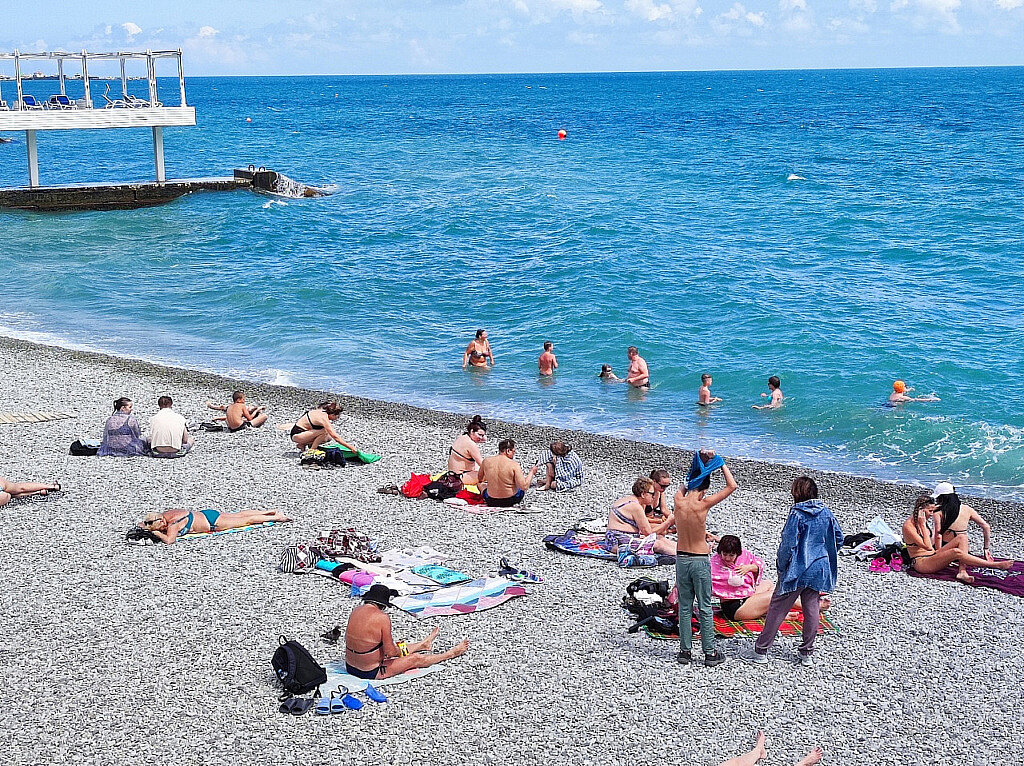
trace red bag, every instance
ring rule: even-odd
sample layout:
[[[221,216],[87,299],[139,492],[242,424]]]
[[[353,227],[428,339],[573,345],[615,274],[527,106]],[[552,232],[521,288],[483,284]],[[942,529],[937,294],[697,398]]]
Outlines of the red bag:
[[[429,474],[417,474],[413,473],[410,479],[401,488],[401,494],[406,497],[415,499],[423,496],[425,487],[431,480]]]

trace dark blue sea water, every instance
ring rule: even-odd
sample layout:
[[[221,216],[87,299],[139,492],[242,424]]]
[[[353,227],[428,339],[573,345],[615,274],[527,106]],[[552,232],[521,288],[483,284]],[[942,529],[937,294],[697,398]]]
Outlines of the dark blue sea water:
[[[197,195],[154,210],[57,215],[3,213],[1,332],[275,381],[331,387],[343,392],[685,445],[713,444],[723,453],[921,482],[943,478],[996,495],[1024,498],[1024,199],[1024,69],[958,69],[434,77],[193,79],[187,84],[200,126],[166,130],[169,176],[214,175],[254,162],[336,190],[325,199],[277,201],[245,192]],[[42,182],[145,179],[153,174],[147,130],[41,134]],[[651,365],[655,387],[645,395],[597,382],[601,362],[623,373],[629,344],[637,344]],[[499,365],[484,375],[460,370],[461,352],[477,327],[488,329]],[[0,147],[0,184],[23,184],[26,178],[23,138]],[[882,406],[896,377],[943,401],[891,410]],[[781,412],[753,412],[768,375],[780,374],[788,401]],[[551,382],[537,380],[536,362],[543,340],[554,340],[561,368]],[[694,403],[701,371],[712,372],[722,405],[700,414]]]

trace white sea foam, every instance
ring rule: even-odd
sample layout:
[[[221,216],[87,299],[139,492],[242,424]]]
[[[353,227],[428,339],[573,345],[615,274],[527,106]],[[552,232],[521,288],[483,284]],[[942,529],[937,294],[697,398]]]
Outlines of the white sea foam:
[[[788,175],[786,181],[799,181],[808,180],[804,177],[799,175],[792,173]]]
[[[269,368],[260,372],[260,377],[264,379],[268,382],[274,385],[287,386],[293,387],[297,386],[293,373],[289,371],[275,368]]]

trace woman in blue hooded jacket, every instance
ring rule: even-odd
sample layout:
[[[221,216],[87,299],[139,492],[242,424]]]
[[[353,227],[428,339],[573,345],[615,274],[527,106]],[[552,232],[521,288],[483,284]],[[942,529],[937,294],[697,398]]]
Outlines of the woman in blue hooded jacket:
[[[766,664],[768,651],[789,611],[799,597],[803,612],[802,642],[798,649],[798,663],[807,665],[811,664],[814,643],[820,623],[820,594],[835,589],[838,572],[838,550],[842,545],[844,536],[839,524],[827,506],[818,499],[818,487],[812,478],[803,476],[792,481],[791,492],[794,502],[783,529],[777,557],[778,580],[765,619],[765,625],[752,650],[740,654],[742,660],[756,664]]]

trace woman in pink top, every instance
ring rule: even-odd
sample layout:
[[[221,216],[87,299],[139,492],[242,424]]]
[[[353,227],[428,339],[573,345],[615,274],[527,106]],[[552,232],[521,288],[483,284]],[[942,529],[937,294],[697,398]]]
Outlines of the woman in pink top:
[[[720,599],[722,614],[727,619],[737,621],[758,619],[766,615],[775,584],[763,579],[765,565],[763,560],[751,552],[742,549],[739,538],[733,535],[725,535],[720,540],[716,552],[711,558],[712,594]]]

